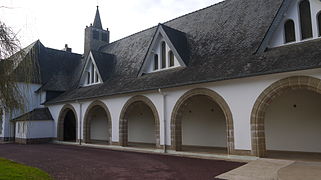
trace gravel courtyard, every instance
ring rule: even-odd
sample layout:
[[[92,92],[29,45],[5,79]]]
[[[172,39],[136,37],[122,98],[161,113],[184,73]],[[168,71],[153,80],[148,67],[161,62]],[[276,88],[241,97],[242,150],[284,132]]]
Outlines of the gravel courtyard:
[[[216,160],[208,160],[161,155],[129,152],[125,152],[85,147],[52,144],[30,145],[6,144],[0,144],[0,157],[8,159],[31,166],[39,168],[47,172],[57,180],[68,179],[68,180],[75,179],[79,180],[83,179],[88,180],[96,179],[127,180],[214,180],[214,177],[218,175],[243,165],[245,163],[232,162]]]

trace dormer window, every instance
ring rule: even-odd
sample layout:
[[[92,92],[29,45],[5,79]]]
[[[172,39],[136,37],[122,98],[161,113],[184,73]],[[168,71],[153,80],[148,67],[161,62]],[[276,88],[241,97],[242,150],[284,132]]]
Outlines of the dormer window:
[[[99,81],[99,77],[97,72],[95,72],[95,83],[98,83]]]
[[[166,42],[162,40],[160,40],[158,45],[152,50],[152,54],[149,66],[149,72],[152,72],[164,70],[181,66],[181,64],[177,59],[175,56],[174,52],[171,50]]]
[[[269,41],[268,47],[271,48],[281,46],[283,45],[296,43],[314,39],[321,37],[321,0],[295,0],[289,1],[289,5],[287,10],[279,14],[278,18],[283,18],[276,21],[272,23],[280,25],[272,30],[274,31],[273,35]],[[283,22],[279,24],[279,21]]]
[[[147,66],[145,71],[150,72],[162,71],[167,69],[183,66],[179,60],[176,57],[174,53],[170,48],[167,43],[160,38],[159,37],[160,40],[156,46],[152,49],[152,53],[148,61],[150,62],[145,66]]]
[[[86,84],[90,84],[91,82],[91,78],[89,70],[87,73],[86,71],[87,77],[87,79]]]
[[[86,73],[86,85],[90,85],[95,84],[100,82],[99,76],[94,64],[91,62],[88,67]]]
[[[162,71],[167,71],[165,70],[181,67],[186,67],[185,61],[187,61],[189,52],[187,44],[186,34],[177,30],[171,28],[160,24],[157,29],[154,36],[144,60],[144,62],[139,72],[138,76],[141,76],[145,74]],[[181,58],[184,57],[184,60]],[[184,50],[184,55],[183,53]]]
[[[311,38],[313,37],[312,30],[311,13],[310,4],[309,0],[304,0],[299,3],[299,10],[300,20],[301,32],[301,36],[302,40],[306,39]]]
[[[91,64],[91,74],[90,72],[91,79],[91,83],[90,81],[91,85],[93,83],[95,83],[95,69],[93,64]]]
[[[296,41],[295,32],[295,25],[293,20],[287,20],[284,25],[285,39],[285,43],[293,42]]]
[[[157,54],[155,54],[154,57],[154,70],[158,70],[159,66],[159,59]]]
[[[103,82],[99,72],[98,69],[96,62],[92,53],[91,51],[88,56],[81,76],[80,86],[88,86],[101,83]]]
[[[161,63],[161,67],[162,69],[166,68],[166,43],[163,41],[161,45],[161,56],[162,60]]]
[[[168,54],[170,55],[168,55],[169,63],[169,67],[173,67],[174,65],[174,55],[172,51],[170,50]]]

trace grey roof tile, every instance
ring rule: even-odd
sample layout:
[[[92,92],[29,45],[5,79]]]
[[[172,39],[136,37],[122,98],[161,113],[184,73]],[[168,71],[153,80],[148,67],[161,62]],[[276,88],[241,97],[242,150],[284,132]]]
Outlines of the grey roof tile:
[[[102,69],[106,68],[106,72],[110,73],[102,84],[87,87],[77,88],[72,88],[47,104],[76,100],[92,98],[125,93],[149,90],[156,90],[159,88],[165,88],[200,83],[217,81],[275,73],[317,68],[321,68],[321,40],[309,41],[302,43],[267,50],[266,52],[254,54],[261,44],[282,4],[283,0],[226,0],[226,1],[183,16],[164,23],[164,27],[179,50],[181,38],[178,38],[176,32],[181,32],[178,36],[184,33],[188,44],[189,60],[187,67],[173,69],[165,71],[137,76],[144,61],[145,57],[154,35],[157,27],[150,28],[114,42],[101,48],[101,52],[114,55],[114,59],[113,66],[103,64],[99,65]],[[109,59],[102,56],[101,61],[107,63],[103,59]]]
[[[98,69],[98,70],[104,82],[105,81],[113,74],[113,73],[116,62],[116,59],[114,55],[100,52],[91,50],[94,59],[97,65]]]
[[[16,118],[11,121],[34,121],[49,120],[53,120],[52,116],[48,108],[37,108]]]
[[[16,71],[19,72],[19,68],[25,68],[24,64],[26,61],[33,60],[33,67],[31,67],[30,71],[34,71],[33,75],[34,77],[33,83],[41,84],[43,85],[42,89],[50,91],[65,91],[73,87],[77,80],[78,79],[73,76],[78,75],[76,71],[78,66],[82,63],[80,54],[72,53],[64,51],[47,48],[38,40],[25,48],[26,54],[25,58],[21,61]],[[20,75],[24,76],[23,74]]]

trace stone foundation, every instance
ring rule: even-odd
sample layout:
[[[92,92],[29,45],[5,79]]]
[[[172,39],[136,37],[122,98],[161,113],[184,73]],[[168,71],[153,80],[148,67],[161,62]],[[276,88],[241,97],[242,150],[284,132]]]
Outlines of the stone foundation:
[[[31,139],[19,138],[15,138],[15,142],[21,144],[38,144],[51,142],[54,139],[52,138],[35,138]]]
[[[0,137],[0,143],[3,142],[7,142],[12,141],[15,139],[11,137]]]

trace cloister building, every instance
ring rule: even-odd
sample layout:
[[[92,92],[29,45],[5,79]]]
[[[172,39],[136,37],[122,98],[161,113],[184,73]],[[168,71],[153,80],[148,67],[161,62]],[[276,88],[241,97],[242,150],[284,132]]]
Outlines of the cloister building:
[[[4,112],[1,121],[0,139],[4,141],[11,140],[21,143],[35,143],[51,141],[59,142],[63,141],[85,144],[97,144],[109,147],[132,147],[146,149],[156,149],[166,152],[204,152],[222,154],[264,157],[275,151],[290,152],[321,153],[321,2],[317,0],[226,0],[222,2],[174,19],[113,42],[109,42],[109,30],[102,27],[98,6],[93,24],[85,28],[84,54],[72,53],[68,47],[63,50],[57,50],[46,47],[38,40],[24,49],[37,66],[37,80],[23,90],[29,102],[27,113],[9,116],[10,112]],[[23,83],[18,84],[22,87],[27,85]]]

